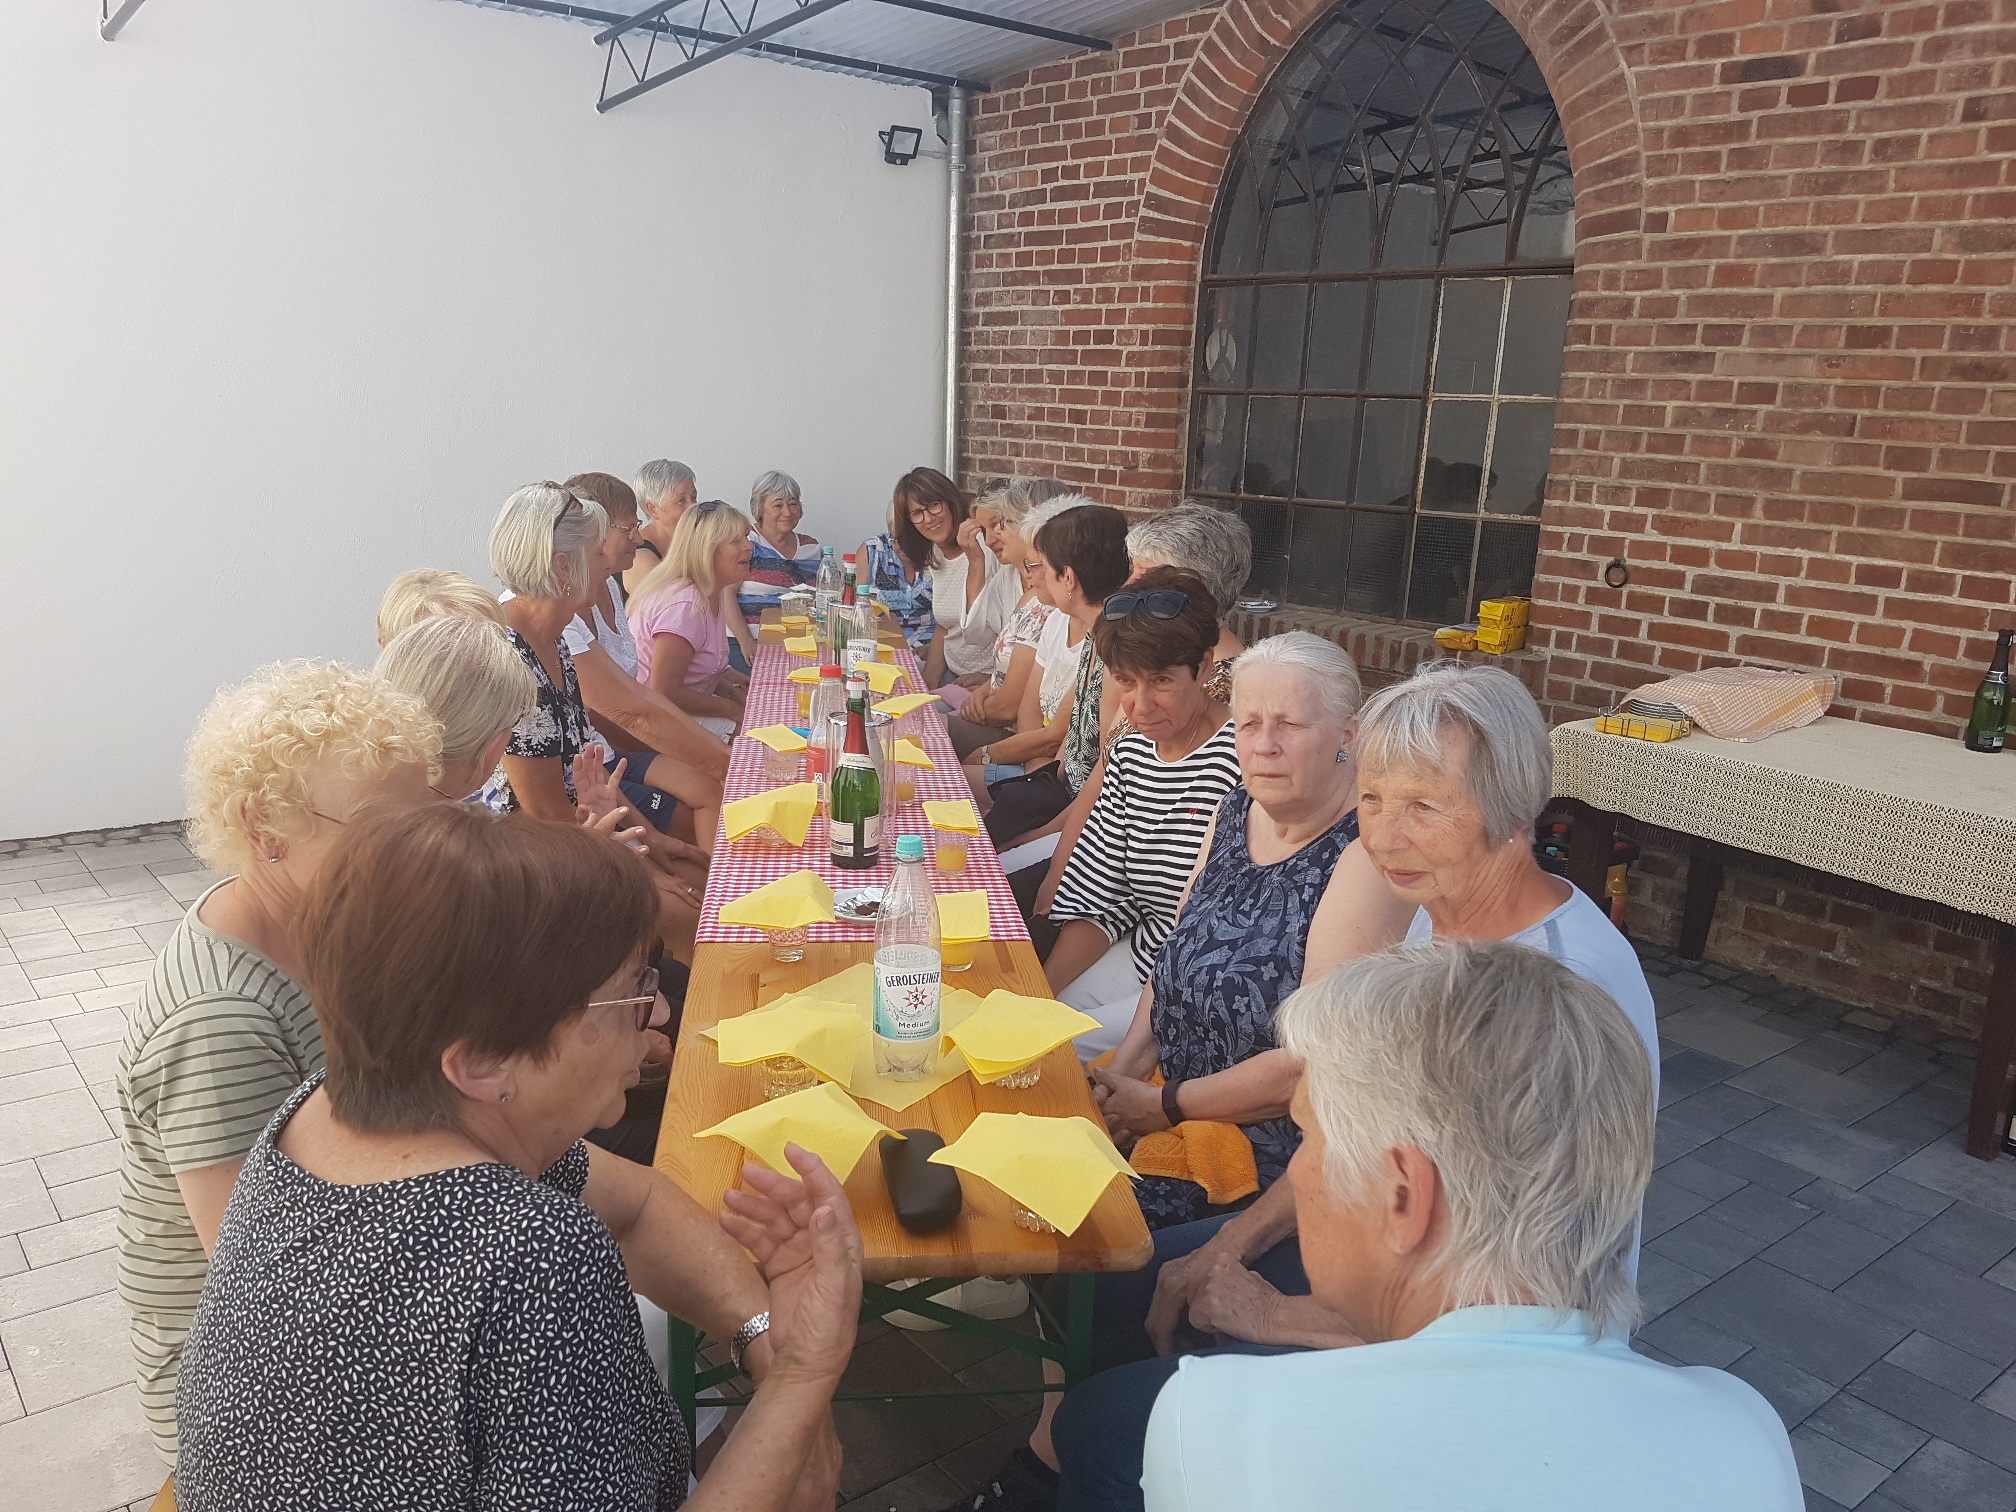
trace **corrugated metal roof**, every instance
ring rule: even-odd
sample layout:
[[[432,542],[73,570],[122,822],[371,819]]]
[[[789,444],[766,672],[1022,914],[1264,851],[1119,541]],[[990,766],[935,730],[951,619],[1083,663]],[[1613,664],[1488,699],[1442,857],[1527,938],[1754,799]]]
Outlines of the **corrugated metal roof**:
[[[906,8],[881,0],[853,0],[775,34],[771,47],[750,55],[868,77],[891,78],[891,68],[986,84],[1083,50],[1077,45]],[[961,9],[1110,41],[1152,23],[1199,8],[1196,0],[945,0]],[[666,23],[725,36],[742,33],[785,17],[798,8],[793,0],[732,0],[733,21],[725,15],[722,0],[684,0],[662,16]],[[561,14],[600,31],[616,15],[627,16],[645,9],[645,0],[600,0],[591,6],[543,0],[467,0],[491,8]],[[680,60],[663,38],[653,72]],[[629,39],[634,54],[645,38],[634,33]]]

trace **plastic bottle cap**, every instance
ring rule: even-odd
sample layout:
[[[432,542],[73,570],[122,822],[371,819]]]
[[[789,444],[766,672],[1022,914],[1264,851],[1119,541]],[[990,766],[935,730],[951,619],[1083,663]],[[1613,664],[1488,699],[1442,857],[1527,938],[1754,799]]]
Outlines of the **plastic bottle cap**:
[[[843,675],[842,667],[835,665],[822,665],[820,669],[821,679],[828,678],[840,679]]]
[[[897,861],[914,862],[922,861],[924,854],[923,837],[915,834],[904,834],[897,839],[895,853]]]

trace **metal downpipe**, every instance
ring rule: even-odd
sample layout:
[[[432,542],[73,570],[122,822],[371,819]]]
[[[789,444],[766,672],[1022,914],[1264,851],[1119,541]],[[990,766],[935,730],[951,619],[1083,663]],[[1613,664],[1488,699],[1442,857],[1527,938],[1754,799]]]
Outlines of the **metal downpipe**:
[[[969,96],[964,88],[952,87],[947,99],[948,151],[948,245],[946,327],[946,353],[943,472],[956,481],[958,477],[961,326],[963,299],[963,226],[966,204]]]

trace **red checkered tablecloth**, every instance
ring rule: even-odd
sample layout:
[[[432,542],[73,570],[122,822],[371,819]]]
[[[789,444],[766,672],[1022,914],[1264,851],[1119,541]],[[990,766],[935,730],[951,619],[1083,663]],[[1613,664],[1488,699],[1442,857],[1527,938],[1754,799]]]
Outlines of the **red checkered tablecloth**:
[[[895,838],[908,832],[926,835],[927,857],[933,848],[921,801],[972,798],[946,730],[941,702],[909,715],[901,732],[916,734],[935,764],[932,770],[903,767],[916,781],[918,800],[883,818],[881,847],[883,862],[871,871],[843,871],[831,866],[825,817],[814,817],[802,847],[758,846],[745,841],[731,844],[718,832],[696,938],[702,942],[746,942],[762,938],[761,930],[722,925],[719,911],[727,903],[787,874],[811,867],[836,890],[886,885],[892,875]],[[997,854],[984,829],[969,839],[967,871],[948,876],[929,866],[935,890],[941,893],[984,890],[988,893],[992,939],[1026,941],[1029,937]],[[777,724],[804,727],[789,671],[812,663],[787,653],[781,645],[764,640],[756,648],[744,727],[761,728]],[[765,746],[745,736],[736,737],[725,785],[726,801],[735,801],[783,785],[765,775]],[[811,927],[813,940],[872,940],[872,926],[838,922]],[[906,648],[896,654],[912,685],[895,692],[923,690],[923,676],[917,661]]]

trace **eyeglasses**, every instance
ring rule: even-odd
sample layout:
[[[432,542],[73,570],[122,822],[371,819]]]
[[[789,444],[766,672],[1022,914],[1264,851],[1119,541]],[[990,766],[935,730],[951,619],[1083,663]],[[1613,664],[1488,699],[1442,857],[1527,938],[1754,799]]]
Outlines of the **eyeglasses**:
[[[944,501],[930,501],[911,504],[909,511],[910,518],[914,522],[921,516],[927,518],[936,518],[948,512],[949,507]]]
[[[608,1006],[633,1006],[637,1009],[635,1026],[639,1032],[649,1029],[658,993],[659,973],[656,968],[646,968],[639,979],[640,994],[616,999],[591,1001],[586,1006],[590,1008]]]
[[[324,813],[318,810],[311,809],[311,814],[315,817],[336,824],[340,827],[347,826],[347,821]]]
[[[1103,601],[1102,612],[1104,618],[1124,618],[1143,610],[1153,619],[1166,620],[1175,618],[1187,604],[1187,593],[1176,590],[1159,590],[1147,593],[1122,592],[1111,595]]]

